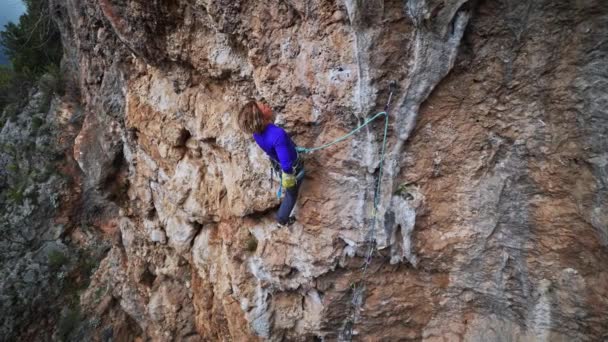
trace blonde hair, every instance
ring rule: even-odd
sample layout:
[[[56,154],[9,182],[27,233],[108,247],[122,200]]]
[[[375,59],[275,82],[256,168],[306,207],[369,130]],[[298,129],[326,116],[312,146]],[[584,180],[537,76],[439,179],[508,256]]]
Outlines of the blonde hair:
[[[262,112],[258,106],[256,100],[249,100],[241,109],[238,115],[237,121],[240,128],[243,132],[250,134],[257,133],[261,133],[265,129],[266,125],[266,121]]]

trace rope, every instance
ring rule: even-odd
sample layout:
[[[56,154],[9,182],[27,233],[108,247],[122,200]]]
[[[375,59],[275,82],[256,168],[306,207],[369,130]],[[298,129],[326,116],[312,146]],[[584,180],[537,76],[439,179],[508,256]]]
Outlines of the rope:
[[[356,128],[345,135],[329,143],[316,147],[309,148],[301,147],[296,147],[296,152],[304,154],[310,153],[324,149],[334,145],[352,136],[381,116],[385,116],[385,121],[384,138],[382,151],[382,155],[380,163],[380,179],[382,175],[382,168],[384,157],[384,150],[386,143],[388,124],[388,115],[386,111],[383,111],[376,114],[372,117],[368,119],[362,124]],[[378,204],[377,201],[377,195],[379,188],[380,183],[378,183],[378,187],[375,191],[374,206],[374,211],[375,213]],[[282,193],[282,187],[280,183],[277,193],[277,198],[281,199]],[[389,104],[392,94],[392,90],[389,96]],[[386,109],[388,108],[388,103]]]
[[[375,234],[376,226],[378,219],[377,211],[379,203],[381,186],[382,185],[383,167],[387,142],[388,128],[388,115],[386,112],[382,112],[385,116],[385,122],[382,147],[380,157],[378,178],[374,193],[373,210],[371,228],[367,238],[366,238],[368,246],[361,272],[361,280],[353,287],[353,297],[351,300],[351,304],[353,305],[352,320],[345,325],[342,337],[345,341],[352,341],[352,337],[353,329],[357,321],[359,312],[363,301],[359,296],[363,296],[363,292],[364,288],[363,283],[367,274],[368,266],[372,263],[373,254],[376,248]],[[392,91],[385,109],[388,109],[392,95]]]
[[[387,141],[388,127],[388,116],[387,112],[383,112],[385,116],[385,121],[383,139],[380,161],[379,162],[379,174],[378,178],[377,185],[374,196],[374,222],[376,218],[376,210],[378,206],[379,202],[380,189],[381,187],[383,172],[383,166],[385,157],[385,153]],[[387,107],[390,103],[390,96],[388,101]],[[391,96],[392,98],[392,91]]]
[[[321,150],[336,144],[350,137],[361,130],[361,129],[365,127],[378,118],[382,116],[386,116],[386,121],[388,120],[387,113],[384,111],[378,113],[372,117],[368,119],[362,124],[350,132],[343,136],[329,143],[316,147],[309,148],[301,147],[297,147],[296,150],[301,153],[311,153],[316,151]]]
[[[354,327],[358,319],[360,309],[363,302],[363,294],[364,288],[363,283],[365,280],[368,268],[372,261],[373,254],[376,249],[375,232],[378,219],[377,213],[380,200],[380,196],[383,174],[383,169],[386,151],[389,117],[388,112],[391,102],[394,89],[394,83],[392,83],[389,98],[383,112],[379,112],[354,130],[332,142],[313,148],[299,148],[299,152],[308,153],[329,147],[346,139],[356,133],[379,117],[384,116],[385,120],[384,126],[382,147],[380,154],[379,169],[377,183],[374,190],[373,209],[371,227],[366,240],[368,246],[361,272],[361,280],[352,286],[352,296],[351,300],[352,310],[352,318],[345,321],[342,328],[342,332],[338,337],[338,341],[352,341]]]
[[[310,153],[330,147],[350,137],[365,127],[378,118],[383,116],[385,120],[382,146],[380,154],[378,178],[374,191],[373,208],[371,228],[366,239],[368,246],[361,272],[361,280],[353,285],[353,293],[351,301],[352,309],[352,320],[347,320],[343,326],[343,330],[338,339],[341,341],[352,341],[353,329],[356,323],[362,302],[363,290],[363,282],[367,273],[368,267],[372,263],[373,254],[376,248],[375,234],[376,226],[378,219],[377,211],[380,199],[380,192],[382,183],[384,162],[387,142],[389,117],[388,112],[391,102],[395,86],[395,82],[391,82],[390,89],[389,98],[383,111],[376,114],[359,126],[345,135],[329,143],[316,147],[309,148],[297,147],[296,150],[300,153]]]
[[[378,191],[380,185],[383,165],[386,142],[388,127],[388,112],[392,99],[393,93],[395,89],[396,85],[396,81],[391,81],[389,88],[390,90],[389,97],[383,111],[376,114],[372,117],[368,119],[362,124],[350,132],[343,136],[329,143],[316,147],[307,148],[303,147],[296,147],[296,151],[299,153],[311,153],[316,151],[321,150],[336,144],[348,138],[358,132],[379,117],[384,116],[385,118],[385,123],[383,143],[381,154],[380,167],[380,181],[378,184]],[[376,199],[374,205],[377,206]],[[377,193],[375,193],[375,197],[377,198]]]

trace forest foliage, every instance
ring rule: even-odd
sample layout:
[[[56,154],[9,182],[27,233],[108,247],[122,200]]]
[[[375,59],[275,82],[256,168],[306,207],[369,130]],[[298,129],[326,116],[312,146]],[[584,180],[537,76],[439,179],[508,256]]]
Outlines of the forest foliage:
[[[25,104],[30,90],[33,86],[37,85],[42,75],[49,74],[60,77],[59,68],[62,55],[62,49],[60,33],[56,24],[52,19],[49,10],[49,0],[24,0],[26,11],[19,19],[17,23],[8,23],[0,32],[0,46],[11,61],[11,66],[0,66],[0,114],[10,105],[13,110],[17,110]]]

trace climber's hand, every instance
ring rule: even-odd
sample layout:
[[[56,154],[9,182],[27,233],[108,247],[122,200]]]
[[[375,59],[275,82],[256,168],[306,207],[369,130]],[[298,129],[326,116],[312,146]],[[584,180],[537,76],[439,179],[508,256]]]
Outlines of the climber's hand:
[[[282,172],[282,176],[281,179],[282,185],[285,189],[289,189],[295,187],[296,185],[296,176],[292,174],[287,174],[289,173]]]

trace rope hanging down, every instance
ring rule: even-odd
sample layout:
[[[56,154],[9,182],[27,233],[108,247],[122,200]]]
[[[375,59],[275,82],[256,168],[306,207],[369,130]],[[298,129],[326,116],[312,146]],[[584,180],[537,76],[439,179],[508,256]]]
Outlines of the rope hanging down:
[[[372,218],[371,227],[366,240],[368,247],[365,256],[364,263],[362,267],[361,280],[353,285],[353,293],[351,301],[352,309],[352,316],[344,325],[341,333],[338,338],[341,341],[352,341],[353,332],[363,300],[362,298],[364,288],[363,283],[369,266],[372,260],[376,245],[375,236],[376,225],[378,219],[377,214],[377,210],[380,203],[380,196],[383,174],[383,169],[387,142],[389,114],[388,114],[395,86],[395,82],[391,82],[390,89],[389,98],[383,112],[378,113],[350,132],[343,136],[331,142],[317,147],[307,148],[298,147],[297,151],[301,153],[310,153],[327,148],[340,142],[350,137],[380,117],[385,117],[384,126],[383,139],[378,168],[379,168],[377,182],[374,192]]]
[[[391,102],[395,84],[391,83],[389,98],[384,109],[385,121],[383,139],[379,164],[379,169],[377,183],[374,193],[374,197],[372,218],[371,227],[366,240],[368,247],[361,273],[361,280],[353,285],[353,292],[351,301],[352,309],[352,318],[344,324],[342,332],[339,336],[339,341],[352,341],[353,331],[355,325],[357,321],[360,309],[363,303],[364,281],[367,273],[368,267],[371,263],[376,246],[375,234],[376,226],[378,220],[377,211],[379,205],[380,195],[383,173],[383,166],[385,157],[388,129],[388,112]]]

